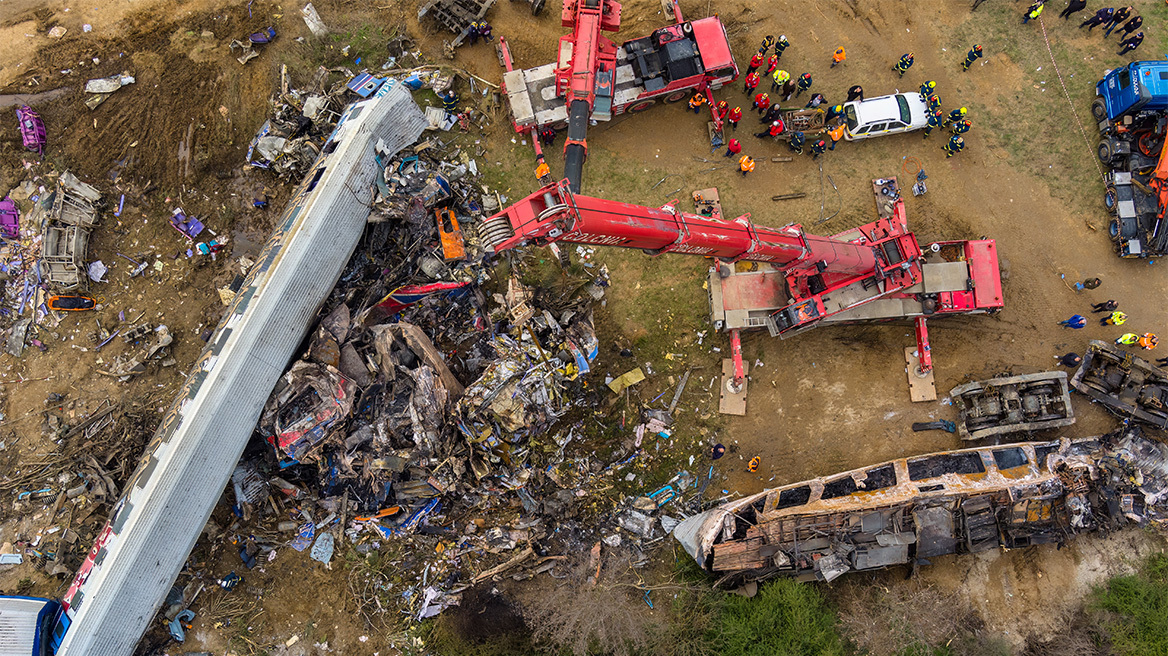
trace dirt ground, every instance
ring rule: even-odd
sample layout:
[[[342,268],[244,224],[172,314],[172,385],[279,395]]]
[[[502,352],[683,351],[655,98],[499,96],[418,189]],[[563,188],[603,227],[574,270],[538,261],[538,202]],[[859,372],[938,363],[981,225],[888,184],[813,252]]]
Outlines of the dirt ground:
[[[659,204],[698,188],[718,186],[728,215],[748,212],[762,226],[802,222],[810,232],[829,234],[875,219],[869,180],[896,175],[905,183],[919,165],[928,173],[928,195],[906,199],[909,221],[923,242],[986,236],[997,239],[1007,307],[999,314],[930,324],[939,398],[958,383],[1006,372],[1023,373],[1052,369],[1054,355],[1084,348],[1088,339],[1114,339],[1121,331],[1092,324],[1080,332],[1061,329],[1055,323],[1110,297],[1119,301],[1133,332],[1164,332],[1167,294],[1158,262],[1118,260],[1107,241],[1101,182],[1075,119],[1087,120],[1092,81],[1122,59],[1049,11],[1043,20],[1075,109],[1063,97],[1038,25],[1018,26],[1021,5],[1001,0],[970,13],[965,4],[832,0],[814,4],[781,0],[682,2],[687,17],[718,13],[726,23],[741,67],[766,34],[786,34],[793,44],[781,63],[793,76],[808,70],[830,103],[858,82],[869,96],[915,89],[923,79],[935,79],[946,110],[965,104],[974,123],[965,152],[946,160],[940,136],[904,135],[841,145],[819,161],[770,162],[785,146],[753,137],[757,124],[749,112],[737,132],[759,169],[745,180],[707,143],[704,120],[674,104],[592,127],[584,193],[631,202]],[[117,341],[101,355],[76,349],[96,327],[93,315],[64,322],[45,354],[31,350],[20,360],[1,354],[5,417],[23,459],[52,449],[40,429],[46,395],[65,392],[76,415],[106,399],[141,398],[160,411],[203,345],[198,336],[216,321],[221,308],[215,290],[236,273],[232,259],[204,263],[173,256],[188,247],[164,220],[175,206],[204,217],[216,233],[253,244],[271,219],[251,206],[251,196],[273,179],[241,169],[246,145],[265,115],[283,63],[300,72],[310,60],[353,66],[340,47],[367,48],[374,68],[385,55],[370,44],[404,27],[431,59],[439,60],[443,35],[403,5],[323,0],[314,4],[336,34],[322,43],[311,41],[297,5],[271,2],[92,0],[83,7],[62,1],[6,0],[0,6],[0,89],[11,95],[70,87],[71,93],[37,106],[49,128],[48,162],[97,185],[114,201],[125,193],[123,217],[105,216],[90,255],[113,266],[99,319],[109,327],[120,311],[168,324],[176,334],[175,365],[122,384],[94,372],[123,346]],[[914,343],[909,326],[825,328],[783,342],[758,334],[744,336],[744,356],[754,363],[747,416],[722,420],[717,438],[738,450],[719,464],[720,486],[734,496],[894,458],[962,446],[954,435],[911,432],[911,422],[956,416],[945,402],[909,403],[902,349]],[[1163,548],[1164,540],[1134,532],[1077,541],[1067,547],[941,559],[921,574],[941,586],[966,590],[988,624],[1015,640],[1056,628],[1046,620],[1137,554]],[[650,259],[638,253],[602,252],[614,280],[605,320],[662,373],[653,385],[686,366],[665,356],[676,351],[705,366],[682,405],[707,417],[717,407],[709,377],[726,348],[725,337],[706,332],[705,261],[678,256]],[[318,642],[354,655],[388,649],[389,639],[369,633],[345,602],[345,578],[290,552],[249,576],[246,592],[263,594],[265,638],[303,636],[288,654],[313,653]],[[560,2],[533,19],[521,3],[499,2],[490,15],[496,34],[508,37],[517,65],[534,66],[554,59]],[[501,112],[485,138],[493,183],[514,199],[535,190],[530,147],[513,136]],[[27,176],[14,120],[0,121],[0,189],[9,189]],[[620,40],[640,36],[667,22],[655,1],[625,2]],[[227,52],[228,41],[271,24],[281,35],[258,59],[242,67]],[[1096,435],[1115,427],[1114,418],[1076,395],[1076,425],[1038,438]],[[138,79],[92,112],[83,105],[83,81],[127,71]],[[492,47],[461,48],[453,64],[497,83],[502,77]],[[165,265],[153,278],[131,280],[118,251],[137,258],[153,252]],[[986,58],[962,74],[959,60],[973,42],[986,44]],[[197,625],[190,647],[220,648],[214,627]],[[914,51],[917,63],[902,80],[888,69],[899,54]],[[1094,275],[1104,280],[1101,288],[1077,295],[1067,284]],[[682,428],[682,445],[697,451],[708,435]],[[715,96],[749,106],[737,82]],[[830,52],[840,44],[848,50],[847,63],[829,70]],[[772,194],[805,191],[806,198],[775,203]],[[755,475],[745,472],[745,460],[757,454],[764,464]],[[1164,19],[1148,0],[1146,26]],[[68,30],[60,40],[47,35],[56,25]],[[0,573],[0,588],[12,588],[11,575]],[[8,541],[17,528],[5,524],[0,537]],[[556,144],[549,163],[559,170]],[[35,592],[53,594],[49,581]]]

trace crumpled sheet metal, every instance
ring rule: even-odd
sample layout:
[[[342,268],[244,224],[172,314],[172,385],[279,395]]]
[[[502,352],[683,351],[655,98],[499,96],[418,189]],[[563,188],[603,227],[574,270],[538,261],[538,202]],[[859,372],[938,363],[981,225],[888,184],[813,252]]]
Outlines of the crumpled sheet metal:
[[[305,461],[311,450],[342,424],[351,413],[354,400],[355,384],[331,366],[299,361],[283,376],[286,386],[269,399],[261,419],[261,425],[268,441],[293,459]]]

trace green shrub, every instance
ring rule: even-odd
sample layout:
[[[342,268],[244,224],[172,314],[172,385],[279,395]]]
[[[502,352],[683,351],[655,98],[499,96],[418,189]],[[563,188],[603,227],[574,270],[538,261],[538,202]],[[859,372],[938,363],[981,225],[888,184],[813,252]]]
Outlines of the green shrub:
[[[841,656],[849,651],[837,628],[837,617],[816,586],[787,579],[778,579],[764,585],[755,598],[729,597],[724,602],[718,637],[719,647],[717,653],[723,656],[753,655],[762,656]]]
[[[1168,654],[1168,556],[1157,554],[1150,558],[1138,574],[1116,577],[1093,593],[1092,606],[1096,611],[1103,611],[1101,623],[1111,641],[1113,652],[1121,656],[1143,656],[1153,654]]]

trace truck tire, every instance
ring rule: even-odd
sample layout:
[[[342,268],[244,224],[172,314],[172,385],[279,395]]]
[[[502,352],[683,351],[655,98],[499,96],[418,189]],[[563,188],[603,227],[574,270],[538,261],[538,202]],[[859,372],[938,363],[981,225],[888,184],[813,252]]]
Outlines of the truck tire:
[[[1117,210],[1118,200],[1117,191],[1114,185],[1108,184],[1105,191],[1104,198],[1104,203],[1106,208],[1111,215],[1117,215]]]
[[[628,107],[628,111],[631,113],[637,113],[643,111],[656,104],[656,99],[647,99],[634,103]]]
[[[1107,117],[1106,105],[1103,98],[1097,96],[1095,100],[1092,103],[1091,108],[1091,112],[1096,121],[1104,121]]]
[[[679,102],[687,98],[690,94],[688,90],[678,90],[668,95],[664,98],[665,102],[670,103],[674,103]]]
[[[1113,154],[1110,143],[1106,140],[1100,142],[1097,148],[1097,155],[1100,161],[1105,164],[1110,164],[1112,160]]]
[[[1108,233],[1112,241],[1118,244],[1120,236],[1120,228],[1119,223],[1117,219],[1113,219],[1109,224]]]

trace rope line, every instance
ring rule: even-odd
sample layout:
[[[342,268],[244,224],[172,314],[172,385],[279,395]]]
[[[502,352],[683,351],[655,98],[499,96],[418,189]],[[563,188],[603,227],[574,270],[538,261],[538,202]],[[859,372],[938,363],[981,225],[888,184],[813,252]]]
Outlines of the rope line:
[[[1078,126],[1079,130],[1090,153],[1090,158],[1095,164],[1097,170],[1102,180],[1106,181],[1106,176],[1096,155],[1084,128],[1075,110],[1075,106],[1070,96],[1054,56],[1046,29],[1044,20],[1039,16],[1038,21],[1042,30],[1044,41],[1050,57],[1051,64],[1055,71],[1073,116]]]

